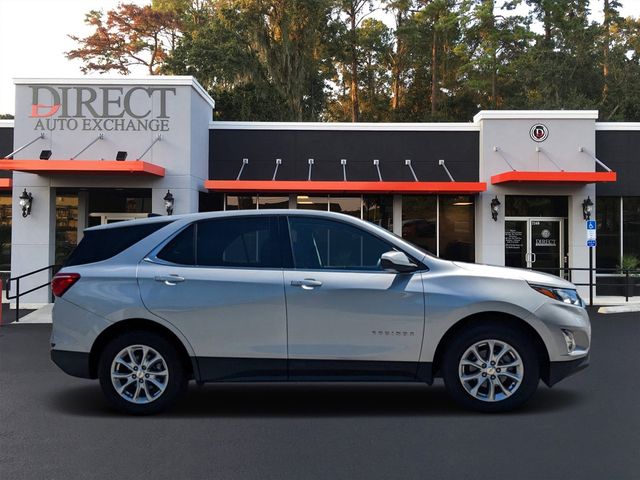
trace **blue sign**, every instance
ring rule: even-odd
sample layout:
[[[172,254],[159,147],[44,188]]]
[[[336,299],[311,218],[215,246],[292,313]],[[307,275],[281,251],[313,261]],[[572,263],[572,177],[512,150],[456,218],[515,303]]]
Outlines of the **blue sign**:
[[[586,226],[587,230],[596,230],[596,221],[594,220],[589,220],[586,222]]]
[[[587,246],[590,247],[596,247],[596,240],[587,240]]]

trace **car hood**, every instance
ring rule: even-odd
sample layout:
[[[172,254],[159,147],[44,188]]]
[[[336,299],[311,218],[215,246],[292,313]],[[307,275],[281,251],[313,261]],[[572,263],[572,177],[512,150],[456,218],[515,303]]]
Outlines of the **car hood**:
[[[540,272],[525,269],[466,263],[462,262],[452,262],[458,267],[471,272],[489,277],[493,277],[519,280],[523,280],[529,283],[554,287],[574,289],[576,288],[573,284],[556,276]]]

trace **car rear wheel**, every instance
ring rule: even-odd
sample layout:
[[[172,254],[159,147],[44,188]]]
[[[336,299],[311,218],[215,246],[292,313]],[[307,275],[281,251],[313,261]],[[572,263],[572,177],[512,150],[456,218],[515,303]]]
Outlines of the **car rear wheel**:
[[[539,361],[533,340],[524,332],[500,323],[475,325],[465,330],[450,343],[444,354],[442,370],[447,389],[453,400],[465,408],[485,412],[501,412],[518,408],[528,400],[536,390],[539,379]]]
[[[130,332],[117,336],[106,345],[100,358],[98,375],[104,395],[112,406],[121,412],[141,415],[158,413],[171,406],[186,389],[187,381],[184,366],[177,351],[170,342],[156,333],[139,331],[140,332]]]

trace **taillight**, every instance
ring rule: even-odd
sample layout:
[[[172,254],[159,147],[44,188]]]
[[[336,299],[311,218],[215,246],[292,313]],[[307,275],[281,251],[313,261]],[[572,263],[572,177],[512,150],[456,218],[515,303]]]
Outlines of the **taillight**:
[[[51,286],[53,294],[57,297],[62,297],[65,292],[74,284],[80,279],[80,274],[76,273],[57,273],[53,278],[51,282]]]

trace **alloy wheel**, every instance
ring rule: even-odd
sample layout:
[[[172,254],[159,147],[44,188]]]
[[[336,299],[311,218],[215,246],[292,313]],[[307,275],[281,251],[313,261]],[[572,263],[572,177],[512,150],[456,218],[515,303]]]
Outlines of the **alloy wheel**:
[[[169,377],[169,372],[165,359],[154,349],[145,345],[138,344],[128,346],[123,349],[115,356],[110,369],[111,382],[118,395],[129,402],[137,404],[149,404],[161,396],[167,388]]]
[[[486,402],[498,402],[512,396],[522,383],[524,372],[524,364],[519,354],[514,347],[503,341],[495,339],[486,339],[474,343],[465,351],[460,360],[458,370],[459,379],[466,392],[476,399]]]

